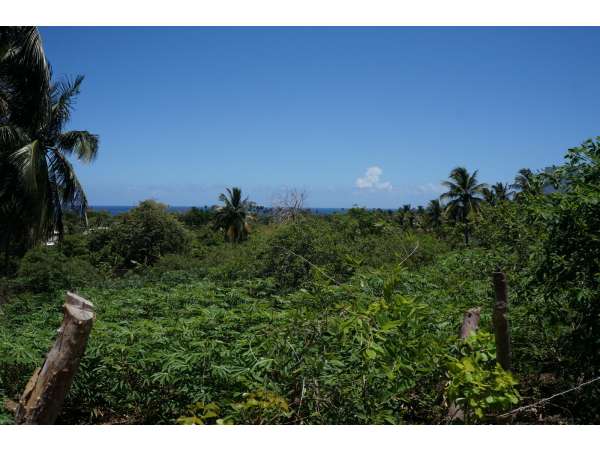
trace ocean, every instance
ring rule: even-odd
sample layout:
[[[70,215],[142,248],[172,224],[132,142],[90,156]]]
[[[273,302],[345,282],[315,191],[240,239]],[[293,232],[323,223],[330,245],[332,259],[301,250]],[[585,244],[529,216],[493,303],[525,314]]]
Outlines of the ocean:
[[[124,205],[92,205],[89,209],[93,211],[107,211],[112,215],[116,215],[124,213],[135,207],[135,205],[126,206]],[[337,213],[341,213],[345,212],[349,208],[306,208],[311,212],[316,214],[327,215]],[[192,208],[192,206],[168,206],[168,211],[173,212],[185,212]],[[204,207],[198,207],[202,209]]]

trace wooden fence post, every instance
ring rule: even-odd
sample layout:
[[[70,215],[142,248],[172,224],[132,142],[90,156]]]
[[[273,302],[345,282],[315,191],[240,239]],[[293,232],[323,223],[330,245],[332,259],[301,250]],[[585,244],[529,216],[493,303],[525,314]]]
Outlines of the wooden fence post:
[[[480,307],[472,308],[466,311],[463,318],[463,322],[460,331],[460,338],[464,340],[473,332],[478,329],[480,318]],[[449,421],[451,422],[456,419],[460,420],[464,420],[464,412],[452,402],[449,407],[447,416]]]
[[[498,271],[492,274],[495,293],[495,304],[493,314],[493,322],[496,346],[497,360],[504,370],[511,371],[511,357],[510,330],[507,316],[508,310],[508,302],[507,283],[505,273]]]
[[[472,308],[465,312],[460,332],[460,338],[464,340],[473,332],[477,330],[479,325],[480,317],[480,308],[478,307],[476,308]]]
[[[93,304],[85,299],[72,293],[68,292],[63,306],[64,316],[62,324],[58,331],[57,339],[47,355],[42,367],[35,370],[24,391],[16,408],[15,418],[16,424],[53,424],[61,410],[65,398],[86,348],[87,340],[91,330],[95,316]]]

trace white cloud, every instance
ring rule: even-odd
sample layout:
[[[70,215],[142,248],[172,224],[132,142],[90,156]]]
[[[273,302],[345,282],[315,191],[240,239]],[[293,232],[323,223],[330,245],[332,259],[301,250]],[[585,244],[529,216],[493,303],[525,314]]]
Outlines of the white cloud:
[[[372,166],[367,169],[364,177],[358,177],[356,180],[355,185],[360,189],[392,190],[392,186],[390,182],[386,181],[380,181],[380,178],[383,172],[383,170],[378,166]]]

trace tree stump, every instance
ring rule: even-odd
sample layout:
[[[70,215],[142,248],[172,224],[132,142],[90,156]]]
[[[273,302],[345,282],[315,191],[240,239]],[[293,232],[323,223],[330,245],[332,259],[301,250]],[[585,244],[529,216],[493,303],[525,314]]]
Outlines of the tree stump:
[[[496,300],[493,315],[493,320],[497,357],[498,362],[504,370],[511,371],[511,356],[510,333],[509,325],[507,317],[508,309],[508,297],[506,275],[499,271],[492,274]]]
[[[61,410],[65,398],[83,356],[95,316],[93,304],[85,299],[72,293],[68,292],[63,306],[64,316],[56,341],[47,355],[42,367],[35,370],[22,395],[16,410],[15,420],[17,424],[53,424]]]
[[[465,312],[460,332],[460,338],[464,340],[473,332],[474,332],[478,329],[480,318],[480,308],[478,307],[476,308],[472,308]]]
[[[478,329],[480,318],[480,307],[472,308],[465,312],[460,332],[460,338],[464,340],[473,332],[474,332]],[[452,402],[449,407],[447,417],[450,422],[457,419],[463,421],[464,419],[464,412]]]

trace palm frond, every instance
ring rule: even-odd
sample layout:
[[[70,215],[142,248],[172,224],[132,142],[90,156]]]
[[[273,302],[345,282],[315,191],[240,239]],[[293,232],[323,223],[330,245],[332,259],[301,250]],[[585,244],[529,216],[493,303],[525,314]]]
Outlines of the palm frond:
[[[49,82],[49,69],[44,50],[42,40],[37,27],[31,26],[27,27],[23,27],[22,32],[20,35],[20,44],[21,50],[20,54],[21,62],[26,65],[35,68],[38,75],[39,76]]]
[[[15,148],[21,145],[26,141],[28,137],[24,131],[19,127],[15,125],[7,124],[0,126],[0,147],[4,149],[10,150]]]
[[[3,114],[10,115],[11,122],[25,128],[36,128],[48,121],[49,117],[49,101],[48,92],[51,76],[51,70],[44,53],[41,37],[36,27],[4,27],[0,32],[1,45],[0,82],[2,92]]]
[[[98,136],[87,131],[74,130],[60,134],[58,138],[58,146],[68,155],[74,153],[77,158],[82,161],[88,163],[92,161],[96,158],[99,144],[99,140]]]
[[[48,178],[48,168],[46,158],[45,150],[38,140],[36,140],[11,153],[10,159],[15,165],[19,171],[27,191],[32,192],[40,191],[41,187],[40,181]]]
[[[80,216],[84,215],[88,205],[86,196],[83,188],[77,177],[74,169],[71,163],[63,156],[61,152],[52,148],[49,159],[50,163],[50,170],[53,175],[53,182],[56,187],[56,192],[58,203],[58,207],[67,206],[77,212]]]
[[[85,76],[79,75],[73,80],[67,79],[58,82],[53,85],[50,92],[51,104],[51,113],[52,115],[50,129],[58,133],[69,120],[77,96],[80,92],[80,88]]]

